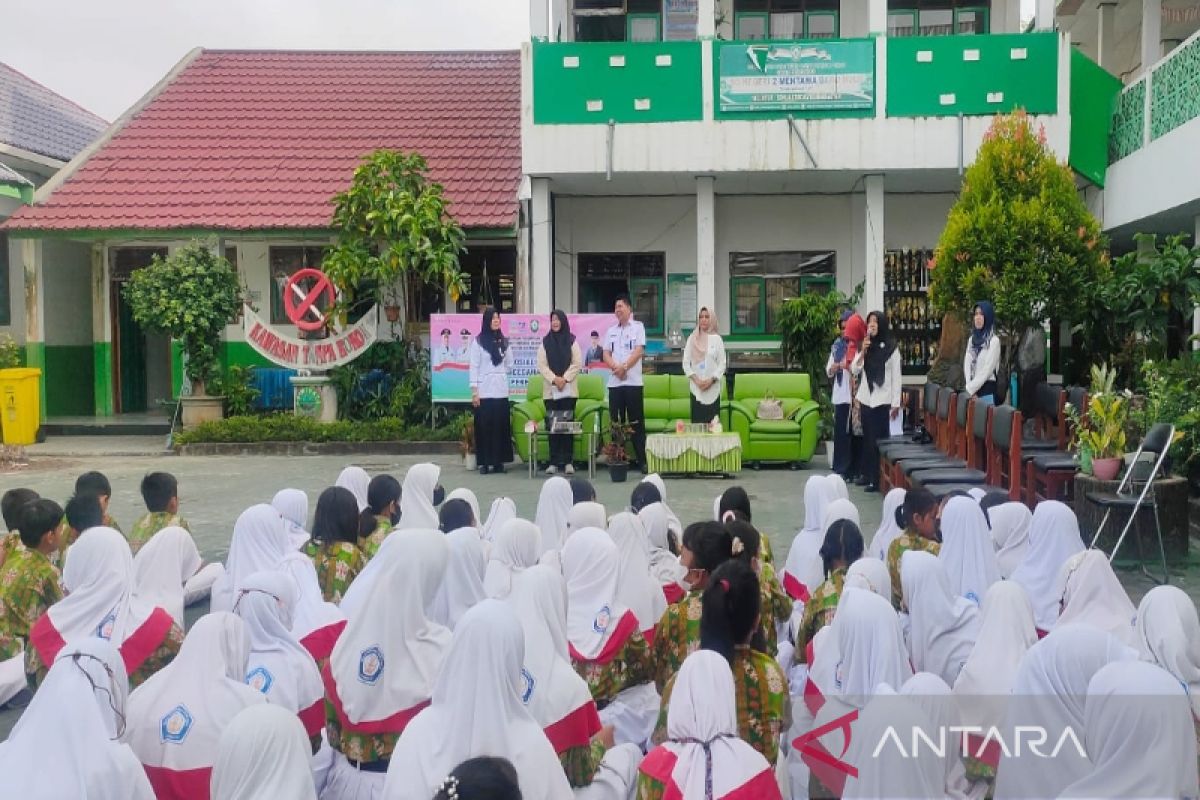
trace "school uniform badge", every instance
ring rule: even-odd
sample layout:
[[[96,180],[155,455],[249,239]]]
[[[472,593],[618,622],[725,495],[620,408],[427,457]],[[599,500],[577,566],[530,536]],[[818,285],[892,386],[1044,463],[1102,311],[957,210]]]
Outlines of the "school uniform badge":
[[[246,676],[246,683],[251,687],[266,695],[269,692],[274,680],[272,673],[263,666],[258,666],[250,671]]]
[[[521,697],[523,704],[528,704],[533,694],[536,682],[532,675],[526,669],[522,668],[521,672],[521,676],[523,683],[523,687],[521,693]]]
[[[160,721],[160,738],[163,743],[179,744],[183,742],[189,733],[193,723],[193,719],[187,708],[183,705],[178,705],[166,714]]]
[[[361,652],[358,670],[358,679],[368,685],[374,685],[382,674],[385,663],[381,649],[377,646],[371,646]]]
[[[593,625],[593,629],[596,633],[603,634],[607,631],[611,621],[611,611],[610,607],[606,605],[601,608],[594,619]]]
[[[98,624],[96,631],[96,636],[106,640],[111,640],[116,620],[116,613],[114,609]]]

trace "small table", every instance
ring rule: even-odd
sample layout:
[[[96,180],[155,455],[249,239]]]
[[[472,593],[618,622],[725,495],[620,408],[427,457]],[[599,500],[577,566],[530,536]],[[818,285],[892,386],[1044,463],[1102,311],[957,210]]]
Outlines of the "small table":
[[[648,435],[646,442],[647,469],[653,473],[682,474],[714,474],[733,475],[741,470],[742,447],[740,436],[734,433],[665,433]]]
[[[578,436],[587,437],[588,469],[588,479],[595,479],[596,465],[597,433],[592,430],[582,430],[574,433],[552,434],[555,435],[566,435],[572,437],[572,449],[574,445],[574,438]],[[537,441],[539,436],[547,437],[553,435],[540,427],[527,433],[530,453],[528,476],[531,480],[538,474],[537,461]]]

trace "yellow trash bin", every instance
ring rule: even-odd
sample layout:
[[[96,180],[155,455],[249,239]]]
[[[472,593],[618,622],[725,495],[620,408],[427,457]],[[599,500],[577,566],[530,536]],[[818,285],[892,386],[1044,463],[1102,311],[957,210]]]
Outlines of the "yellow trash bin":
[[[0,426],[2,430],[4,443],[10,445],[31,445],[35,443],[40,421],[40,383],[41,370],[37,368],[11,368],[0,370]]]

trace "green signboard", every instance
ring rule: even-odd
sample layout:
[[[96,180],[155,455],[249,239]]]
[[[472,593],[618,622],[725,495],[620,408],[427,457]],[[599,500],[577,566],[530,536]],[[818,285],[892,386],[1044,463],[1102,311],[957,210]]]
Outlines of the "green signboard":
[[[816,40],[812,41],[745,43],[722,43],[718,45],[718,88],[719,110],[724,113],[810,111],[841,111],[868,110],[874,107],[875,79],[875,43],[871,40]]]

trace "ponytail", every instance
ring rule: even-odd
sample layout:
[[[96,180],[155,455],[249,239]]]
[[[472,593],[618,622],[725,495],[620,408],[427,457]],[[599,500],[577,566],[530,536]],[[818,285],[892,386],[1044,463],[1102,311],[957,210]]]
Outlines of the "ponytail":
[[[702,610],[700,624],[700,647],[721,654],[732,664],[736,647],[749,641],[756,635],[761,608],[760,580],[747,563],[735,558],[720,566],[712,575],[709,585],[702,597]]]
[[[864,550],[864,542],[860,529],[852,520],[842,519],[832,523],[826,533],[824,541],[819,551],[823,564],[824,575],[827,579],[833,570],[835,562],[842,561],[848,565],[861,558]]]
[[[359,524],[359,538],[365,538],[373,532],[377,524],[377,518],[387,506],[394,502],[398,503],[402,492],[401,485],[395,477],[387,474],[381,474],[372,478],[368,486],[367,499],[367,507],[360,513]]]
[[[919,488],[909,490],[906,494],[903,503],[895,510],[895,521],[898,527],[905,530],[911,528],[914,516],[918,514],[929,514],[937,505],[937,500],[928,489]]]
[[[761,536],[759,532],[752,524],[739,518],[735,518],[725,523],[726,528],[732,538],[731,545],[732,557],[749,565],[752,560],[758,556],[761,546]],[[735,514],[738,512],[726,512]]]

